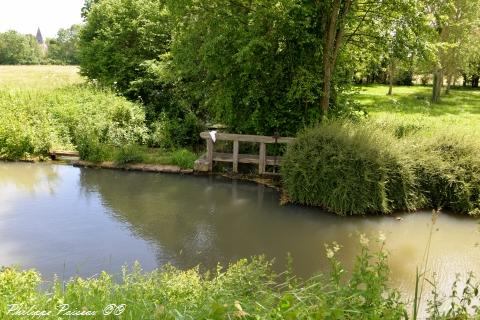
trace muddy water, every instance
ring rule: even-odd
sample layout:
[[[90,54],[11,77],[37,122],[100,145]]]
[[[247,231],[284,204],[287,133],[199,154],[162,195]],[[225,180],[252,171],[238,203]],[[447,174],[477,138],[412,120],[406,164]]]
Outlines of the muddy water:
[[[399,214],[389,217],[341,217],[310,208],[279,205],[279,196],[274,190],[254,184],[231,181],[218,178],[198,177],[76,168],[63,165],[0,163],[0,265],[17,265],[23,268],[35,268],[48,278],[55,274],[64,279],[73,275],[92,276],[103,270],[118,272],[122,265],[139,261],[146,271],[170,263],[182,268],[189,268],[199,264],[206,268],[214,267],[219,262],[224,264],[245,257],[262,254],[276,261],[275,267],[279,270],[284,269],[287,253],[292,255],[296,274],[304,276],[327,270],[324,244],[335,241],[343,246],[338,257],[350,267],[358,249],[359,235],[363,233],[368,236],[373,247],[380,231],[386,235],[392,273],[392,283],[406,293],[412,292],[416,267],[421,266],[431,227],[431,213]],[[436,273],[443,290],[449,286],[457,273],[475,272],[480,276],[480,235],[476,219],[442,213],[434,226],[429,256],[428,271]]]

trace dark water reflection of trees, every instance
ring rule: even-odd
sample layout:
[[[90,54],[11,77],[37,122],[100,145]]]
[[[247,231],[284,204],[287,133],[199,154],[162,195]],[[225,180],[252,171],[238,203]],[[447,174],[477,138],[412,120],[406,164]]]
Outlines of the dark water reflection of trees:
[[[309,274],[326,268],[324,244],[336,240],[344,246],[340,256],[349,257],[356,254],[358,247],[358,234],[369,231],[368,221],[361,218],[344,218],[325,213],[317,209],[310,209],[290,206],[280,207],[278,203],[278,195],[274,190],[258,185],[238,182],[209,177],[196,177],[99,170],[81,170],[81,185],[85,192],[97,192],[101,194],[104,204],[110,208],[115,218],[125,223],[137,236],[152,242],[160,248],[158,260],[165,261],[165,254],[171,257],[176,265],[183,267],[190,267],[200,264],[207,267],[214,267],[218,262],[225,263],[253,255],[264,254],[279,261],[279,268],[284,267],[287,252],[292,253],[297,268],[300,274]]]

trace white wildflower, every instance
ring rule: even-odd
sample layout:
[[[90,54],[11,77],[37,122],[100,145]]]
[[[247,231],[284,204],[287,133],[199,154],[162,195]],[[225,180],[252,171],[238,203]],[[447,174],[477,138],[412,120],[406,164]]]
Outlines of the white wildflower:
[[[340,249],[340,245],[336,242],[333,242],[331,246],[326,244],[325,243],[326,253],[327,258],[332,259],[335,255]]]
[[[367,247],[369,245],[369,241],[370,241],[366,236],[365,234],[360,234],[360,244],[365,247]]]
[[[334,253],[338,252],[340,249],[340,245],[336,242],[335,241],[331,244],[333,245],[333,249]]]
[[[386,240],[386,235],[381,231],[379,231],[379,235],[378,238],[380,242],[384,243]]]
[[[332,249],[327,247],[326,250],[326,255],[328,259],[329,257],[329,259],[333,258],[335,253],[334,252]]]

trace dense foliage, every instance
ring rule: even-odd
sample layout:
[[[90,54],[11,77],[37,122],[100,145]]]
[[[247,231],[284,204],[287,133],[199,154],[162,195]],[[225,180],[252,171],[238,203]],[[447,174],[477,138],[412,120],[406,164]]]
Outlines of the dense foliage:
[[[175,36],[171,48],[171,60],[167,63],[177,80],[176,86],[183,88],[181,98],[191,104],[198,105],[210,111],[211,120],[217,121],[227,124],[232,132],[246,133],[294,135],[300,128],[319,120],[321,113],[319,105],[321,95],[322,49],[322,8],[314,5],[299,5],[294,1],[255,1],[235,4],[220,0],[177,8],[179,14],[182,18],[175,31]]]
[[[82,73],[91,79],[95,79],[101,83],[116,88],[121,92],[129,94],[131,89],[131,82],[143,76],[140,65],[147,60],[156,59],[166,51],[170,36],[170,30],[168,22],[169,17],[163,3],[157,0],[124,0],[120,1],[104,0],[93,6],[88,15],[87,23],[81,31],[80,42],[81,50],[80,54],[82,65]],[[131,92],[130,98],[138,98],[137,93]]]
[[[408,162],[399,149],[391,148],[394,144],[393,137],[389,138],[385,133],[369,127],[335,124],[319,126],[300,135],[297,139],[288,149],[283,162],[282,171],[284,185],[287,193],[295,201],[303,204],[321,206],[340,214],[363,214],[368,212],[387,213],[400,209],[405,210],[414,210],[422,206],[422,198],[417,195],[415,178]]]
[[[206,3],[191,0],[177,1],[149,0],[113,1],[87,1],[84,11],[86,23],[81,35],[81,71],[91,79],[114,88],[129,98],[142,101],[147,106],[147,118],[153,127],[165,127],[165,116],[180,133],[179,143],[194,143],[186,138],[186,133],[197,133],[202,124],[219,122],[228,125],[231,131],[264,134],[294,135],[300,129],[318,121],[328,112],[332,116],[356,115],[356,107],[347,94],[357,59],[347,50],[342,50],[344,33],[348,41],[367,41],[370,37],[364,37],[368,32],[380,36],[380,27],[372,27],[379,22],[390,24],[389,19],[383,19],[384,13],[399,3],[388,1],[377,10],[355,4],[348,11],[346,5],[338,19],[338,27],[342,32],[332,44],[325,33],[338,14],[336,5],[327,1],[311,3],[300,1],[231,1],[217,0]],[[326,109],[320,106],[326,95],[326,89],[330,98]],[[355,27],[358,21],[373,28],[361,27]],[[328,61],[328,80],[324,76],[327,71],[324,61]],[[174,128],[166,132],[173,136]],[[362,18],[366,10],[368,17]],[[328,91],[324,85],[328,82]]]
[[[172,137],[165,134],[166,129],[160,126],[151,131],[146,127],[145,110],[140,104],[131,102],[107,89],[101,89],[97,86],[85,84],[78,74],[78,68],[69,66],[1,66],[0,71],[0,139],[0,159],[16,160],[21,159],[44,158],[53,150],[78,150],[82,159],[97,162],[110,161],[120,165],[142,162],[152,164],[172,164],[184,168],[191,168],[198,155],[190,150],[182,149],[174,149],[170,150],[149,148],[148,145],[152,140],[161,141],[164,146],[173,146]],[[165,121],[167,125],[173,126]]]
[[[63,29],[63,28],[59,30],[56,37],[52,39],[47,39],[47,44],[48,48],[47,55],[48,63],[54,64],[79,65],[79,33],[82,25],[73,25],[69,28]]]
[[[199,141],[199,133],[203,128],[194,109],[190,105],[181,103],[173,98],[173,87],[169,82],[158,80],[159,74],[164,74],[164,69],[155,63],[168,52],[171,35],[171,16],[164,2],[159,0],[134,0],[114,1],[107,0],[96,3],[92,1],[85,9],[87,22],[81,32],[80,41],[80,50],[81,72],[95,82],[118,91],[131,100],[140,101],[145,107],[149,126],[154,133],[148,142],[152,146],[157,146],[167,148],[178,146],[192,145]]]
[[[293,202],[324,207],[338,214],[390,213],[395,210],[412,210],[425,207],[446,208],[455,212],[476,215],[480,214],[480,170],[479,153],[480,147],[476,139],[462,133],[435,131],[429,136],[422,133],[422,127],[413,123],[398,123],[391,125],[375,122],[367,122],[362,124],[342,124],[336,123],[318,126],[305,132],[288,148],[282,169],[282,176],[286,192]]]
[[[39,64],[43,58],[43,54],[35,39],[32,35],[23,35],[15,31],[8,31],[4,33],[0,33],[0,65],[33,64]]]
[[[144,113],[141,107],[116,96],[109,92],[100,90],[85,86],[72,86],[43,92],[35,90],[0,90],[0,158],[9,159],[17,159],[32,156],[44,156],[52,149],[73,149],[76,144],[81,152],[85,152],[82,148],[86,140],[91,150],[93,141],[119,146],[129,143],[146,141],[147,129],[144,124]]]

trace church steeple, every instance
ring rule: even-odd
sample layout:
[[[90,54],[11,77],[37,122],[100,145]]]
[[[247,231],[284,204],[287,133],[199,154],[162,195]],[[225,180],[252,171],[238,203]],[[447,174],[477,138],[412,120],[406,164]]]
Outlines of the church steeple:
[[[38,26],[36,37],[37,43],[42,45],[43,43],[44,45],[44,40],[41,32],[39,27]]]

